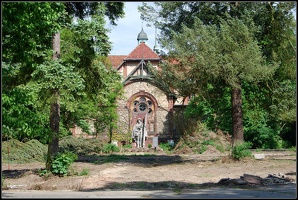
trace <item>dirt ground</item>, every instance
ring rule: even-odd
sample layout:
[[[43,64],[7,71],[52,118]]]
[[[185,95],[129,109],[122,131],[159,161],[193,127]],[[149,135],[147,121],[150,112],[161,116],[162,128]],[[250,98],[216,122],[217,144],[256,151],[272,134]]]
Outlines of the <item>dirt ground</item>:
[[[93,190],[116,189],[126,190],[141,189],[158,189],[181,188],[206,187],[216,184],[223,178],[237,179],[246,174],[258,176],[265,178],[270,174],[274,174],[281,173],[296,183],[296,155],[292,155],[290,159],[286,156],[271,157],[267,156],[263,159],[247,158],[240,161],[235,161],[224,155],[215,154],[210,151],[204,154],[176,155],[171,155],[164,153],[158,153],[154,154],[138,152],[134,152],[123,154],[104,155],[88,157],[80,157],[78,161],[72,164],[70,169],[75,172],[82,172],[84,169],[88,171],[88,175],[83,176],[75,175],[63,177],[52,176],[46,177],[40,177],[38,170],[44,168],[44,163],[12,164],[2,164],[2,176],[5,176],[3,189],[40,190]]]

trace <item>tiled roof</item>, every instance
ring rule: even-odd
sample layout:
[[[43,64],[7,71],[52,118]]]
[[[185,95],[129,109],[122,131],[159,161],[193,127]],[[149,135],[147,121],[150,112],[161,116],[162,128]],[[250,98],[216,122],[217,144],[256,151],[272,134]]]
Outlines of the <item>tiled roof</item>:
[[[157,54],[152,50],[144,43],[140,43],[125,59],[126,60],[130,60],[145,59],[160,59],[159,55]]]
[[[123,61],[127,56],[125,55],[108,55],[108,58],[112,64],[114,70],[115,69],[123,62]]]

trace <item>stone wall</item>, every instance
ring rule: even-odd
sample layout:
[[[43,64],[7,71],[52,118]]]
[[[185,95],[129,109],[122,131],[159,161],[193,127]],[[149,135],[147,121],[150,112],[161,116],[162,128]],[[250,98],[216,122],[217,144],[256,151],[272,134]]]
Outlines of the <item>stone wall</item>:
[[[132,127],[130,127],[130,123],[129,108],[127,108],[127,104],[129,99],[137,93],[139,92],[143,92],[151,94],[156,99],[157,103],[157,107],[155,109],[156,115],[156,134],[163,135],[163,134],[167,134],[168,130],[167,126],[168,122],[167,123],[168,107],[168,102],[166,94],[161,90],[155,86],[147,82],[135,82],[137,83],[132,83],[125,86],[124,89],[124,94],[122,98],[118,100],[118,109],[119,119],[118,126],[121,127],[119,131],[122,132],[132,131]]]

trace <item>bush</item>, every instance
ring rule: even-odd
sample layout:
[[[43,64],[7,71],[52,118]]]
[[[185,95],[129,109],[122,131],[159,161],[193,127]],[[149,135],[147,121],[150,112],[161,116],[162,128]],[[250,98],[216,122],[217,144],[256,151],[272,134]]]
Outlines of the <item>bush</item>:
[[[132,145],[130,144],[125,144],[127,145],[123,145],[123,148],[132,148]]]
[[[104,153],[119,152],[120,151],[119,147],[114,144],[108,143],[109,144],[104,144],[103,147],[102,152],[103,150],[103,154]]]
[[[51,170],[53,174],[61,176],[66,176],[68,173],[68,169],[71,164],[76,160],[78,159],[78,156],[75,154],[71,152],[66,152],[68,153],[61,153],[57,155],[53,161],[52,166],[51,165],[52,169]]]
[[[162,141],[159,145],[160,148],[164,150],[162,151],[170,151],[174,149],[174,146],[170,145],[172,144],[166,143],[162,143]]]
[[[249,150],[252,146],[252,143],[250,142],[245,142],[237,144],[232,148],[232,157],[238,160],[239,160],[246,157],[250,157],[252,154],[253,153]]]

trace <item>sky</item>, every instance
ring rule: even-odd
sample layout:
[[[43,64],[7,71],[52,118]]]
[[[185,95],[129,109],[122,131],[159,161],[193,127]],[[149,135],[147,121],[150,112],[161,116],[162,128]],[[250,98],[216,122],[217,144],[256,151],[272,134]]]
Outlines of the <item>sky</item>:
[[[111,29],[111,31],[108,35],[112,44],[112,49],[109,55],[127,55],[136,48],[138,44],[137,37],[141,31],[143,26],[143,31],[147,34],[148,38],[146,42],[147,46],[153,49],[155,42],[155,27],[146,27],[146,22],[142,22],[140,18],[140,14],[137,9],[138,5],[141,6],[143,2],[125,2],[124,8],[125,16],[126,17],[116,20],[117,26],[113,26],[108,23],[105,27]],[[145,2],[149,5],[153,5],[153,2]]]

